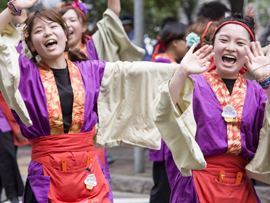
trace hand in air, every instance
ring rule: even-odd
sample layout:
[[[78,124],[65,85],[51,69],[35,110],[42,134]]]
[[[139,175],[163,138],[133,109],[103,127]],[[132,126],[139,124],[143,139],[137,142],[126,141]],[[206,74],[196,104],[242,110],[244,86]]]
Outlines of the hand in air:
[[[36,3],[39,1],[37,0],[13,0],[13,2],[12,2],[16,9],[18,10],[27,9],[31,7]]]
[[[214,53],[211,53],[211,51],[213,47],[208,45],[206,45],[200,48],[200,49],[193,53],[194,50],[196,46],[195,42],[191,47],[190,49],[184,57],[181,62],[181,68],[183,68],[187,74],[187,75],[194,74],[200,74],[207,70],[208,70],[210,64],[209,60],[214,56]]]
[[[250,49],[247,45],[245,45],[245,49],[247,52],[246,61],[246,65],[248,69],[256,79],[261,79],[267,76],[270,72],[270,46],[268,46],[268,50],[266,56],[264,54],[261,47],[260,42],[256,41],[258,42],[251,42],[251,44],[252,52]]]

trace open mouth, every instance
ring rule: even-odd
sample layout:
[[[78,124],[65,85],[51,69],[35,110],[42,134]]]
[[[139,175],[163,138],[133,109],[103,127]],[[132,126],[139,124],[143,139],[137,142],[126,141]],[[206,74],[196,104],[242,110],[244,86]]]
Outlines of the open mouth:
[[[45,43],[45,47],[48,48],[58,43],[57,42],[56,40],[49,40]]]
[[[75,33],[71,30],[69,30],[69,35],[73,35],[71,34]]]
[[[222,61],[228,64],[234,64],[236,61],[236,57],[231,55],[223,55],[222,57]]]

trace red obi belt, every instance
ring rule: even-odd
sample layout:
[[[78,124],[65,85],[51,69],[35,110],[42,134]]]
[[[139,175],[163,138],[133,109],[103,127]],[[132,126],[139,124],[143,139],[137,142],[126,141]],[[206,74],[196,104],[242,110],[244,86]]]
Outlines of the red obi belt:
[[[65,203],[63,202],[89,203],[95,201],[107,203],[110,203],[107,197],[109,190],[109,186],[101,169],[99,160],[98,160],[93,142],[93,138],[95,134],[95,128],[92,131],[83,133],[63,134],[39,137],[31,140],[32,148],[32,160],[42,164],[43,170],[45,176],[50,176],[50,187],[48,197],[50,202]],[[95,183],[94,186],[89,187],[86,183],[88,176],[96,177],[91,181]]]

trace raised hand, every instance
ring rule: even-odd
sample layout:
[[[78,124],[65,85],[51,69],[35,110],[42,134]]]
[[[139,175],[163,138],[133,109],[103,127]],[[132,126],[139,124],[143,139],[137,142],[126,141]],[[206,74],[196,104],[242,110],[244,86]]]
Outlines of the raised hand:
[[[206,45],[202,47],[194,53],[193,52],[196,46],[195,42],[182,60],[180,66],[187,74],[187,75],[194,74],[200,74],[207,70],[208,70],[210,64],[209,59],[211,59],[214,55],[214,53],[210,53],[213,47],[208,45]]]
[[[12,3],[15,7],[17,10],[27,9],[31,7],[36,3],[39,1],[37,0],[14,0]]]
[[[247,9],[246,14],[247,16],[254,17],[256,13],[256,9],[253,8],[253,5],[249,5]]]
[[[270,75],[270,46],[268,46],[268,50],[266,56],[264,55],[259,41],[255,42],[251,42],[251,44],[252,52],[250,49],[246,44],[245,49],[247,52],[246,61],[246,65],[248,69],[254,77],[258,80],[265,78],[269,73]]]

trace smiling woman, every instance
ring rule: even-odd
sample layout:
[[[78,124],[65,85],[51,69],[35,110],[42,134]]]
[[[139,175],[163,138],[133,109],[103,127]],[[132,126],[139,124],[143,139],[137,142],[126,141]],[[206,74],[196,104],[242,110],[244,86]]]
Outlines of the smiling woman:
[[[195,43],[191,48],[182,61],[169,83],[160,87],[160,94],[156,99],[153,105],[155,123],[159,129],[165,142],[171,151],[174,159],[170,164],[174,172],[175,182],[172,191],[171,202],[188,202],[192,203],[207,202],[220,202],[224,203],[234,202],[238,203],[245,202],[249,203],[260,202],[249,178],[250,177],[269,183],[269,164],[265,164],[269,158],[269,152],[264,148],[269,148],[269,128],[270,106],[269,102],[270,94],[270,47],[266,57],[262,52],[259,42],[255,42],[254,21],[251,17],[243,17],[239,14],[226,18],[220,22],[214,34],[212,52],[209,56],[215,58],[209,70],[207,66],[210,62],[202,61],[196,61],[205,55],[199,50],[194,53]],[[244,64],[259,82],[245,80],[241,74]],[[205,50],[210,49],[205,46]]]
[[[7,3],[9,7],[0,14],[0,68],[0,88],[7,97],[5,97],[11,108],[14,100],[21,98],[26,108],[26,112],[20,108],[16,108],[13,114],[20,127],[22,134],[31,141],[32,148],[31,161],[29,166],[24,198],[24,202],[29,203],[67,202],[88,203],[95,201],[106,203],[113,202],[112,192],[108,182],[108,177],[103,167],[102,159],[97,154],[95,146],[108,147],[123,145],[144,147],[158,149],[160,145],[160,137],[150,116],[150,105],[156,95],[158,85],[171,77],[176,65],[164,64],[156,64],[144,62],[121,62],[111,63],[95,60],[90,61],[85,55],[74,54],[73,61],[66,59],[64,52],[68,47],[69,32],[65,22],[57,13],[49,9],[42,9],[29,15],[25,22],[25,26],[22,31],[22,39],[26,41],[24,51],[27,51],[28,44],[30,54],[19,55],[15,49],[21,37],[11,21],[15,15],[19,15],[21,9],[30,8],[37,1],[27,0],[17,0]],[[28,113],[32,122],[25,122],[18,114],[23,115]],[[99,127],[97,133],[95,127],[99,119]],[[135,106],[139,108],[130,108],[130,106]]]

